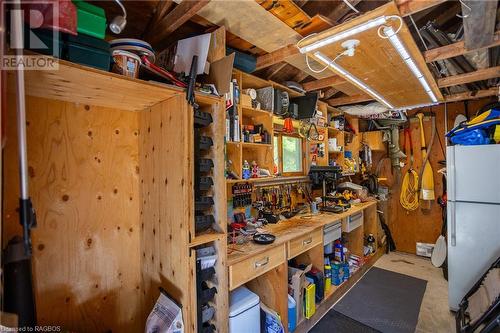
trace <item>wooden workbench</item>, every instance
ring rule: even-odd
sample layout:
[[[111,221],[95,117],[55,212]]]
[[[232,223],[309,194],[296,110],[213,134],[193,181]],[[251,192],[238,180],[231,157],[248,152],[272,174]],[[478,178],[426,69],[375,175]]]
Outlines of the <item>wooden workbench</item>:
[[[267,232],[276,236],[275,242],[268,245],[261,245],[251,242],[241,245],[230,245],[228,248],[227,262],[229,266],[281,244],[285,243],[293,239],[313,231],[318,228],[322,228],[326,225],[336,222],[365,209],[372,206],[376,205],[376,201],[369,201],[359,204],[342,213],[337,214],[333,213],[322,213],[315,215],[306,214],[301,216],[297,216],[280,222],[275,224],[269,224],[263,228]]]
[[[285,329],[288,323],[287,303],[288,287],[288,260],[294,259],[301,264],[311,264],[320,271],[324,269],[323,226],[338,222],[345,221],[347,217],[362,212],[364,213],[363,223],[358,227],[344,234],[349,240],[348,248],[352,253],[363,256],[364,237],[371,233],[377,240],[381,240],[376,209],[376,201],[372,200],[352,207],[347,211],[339,214],[329,213],[323,213],[316,215],[302,215],[274,224],[267,225],[262,229],[276,236],[276,241],[268,245],[259,245],[251,242],[241,245],[229,245],[227,259],[229,282],[229,289],[233,290],[240,286],[244,285],[258,295],[262,302],[279,313]],[[325,296],[322,304],[316,304],[317,313],[308,320],[301,320],[296,327],[301,330],[314,324],[327,309],[328,304],[342,296],[348,290],[347,286],[353,284],[361,277],[361,273],[369,268],[382,253],[380,248],[375,255],[365,259],[365,264],[350,279],[339,286],[333,286]],[[343,228],[343,233],[347,231]]]

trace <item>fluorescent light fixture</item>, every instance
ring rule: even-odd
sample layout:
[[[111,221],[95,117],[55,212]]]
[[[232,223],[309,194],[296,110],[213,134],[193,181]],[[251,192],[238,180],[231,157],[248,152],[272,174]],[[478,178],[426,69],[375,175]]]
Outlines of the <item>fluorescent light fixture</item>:
[[[354,27],[339,33],[323,39],[315,42],[309,45],[299,48],[299,49],[302,54],[313,51],[326,45],[328,45],[341,40],[378,26],[386,23],[387,19],[384,15],[375,19],[370,20],[366,22]]]
[[[385,34],[393,46],[407,65],[416,78],[417,78],[424,89],[433,102],[436,103],[437,99],[424,76],[409,54],[397,35],[391,27],[388,26],[383,28]]]
[[[332,60],[320,52],[318,51],[314,53],[315,57],[323,62],[328,65],[340,74],[367,92],[375,98],[391,109],[395,108],[378,93],[363,82],[359,79],[354,76]]]

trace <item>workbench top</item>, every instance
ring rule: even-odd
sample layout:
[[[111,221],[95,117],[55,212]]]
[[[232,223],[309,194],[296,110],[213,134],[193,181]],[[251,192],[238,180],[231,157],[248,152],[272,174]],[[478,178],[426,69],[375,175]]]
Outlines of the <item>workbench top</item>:
[[[371,200],[366,202],[354,205],[347,211],[339,214],[325,212],[315,215],[306,214],[297,216],[274,224],[269,224],[263,227],[266,232],[275,235],[276,239],[272,244],[266,245],[261,245],[257,244],[252,241],[242,245],[228,245],[228,251],[227,262],[229,266],[255,255],[308,233],[331,223],[342,220],[344,218],[354,214],[376,204],[377,200]]]

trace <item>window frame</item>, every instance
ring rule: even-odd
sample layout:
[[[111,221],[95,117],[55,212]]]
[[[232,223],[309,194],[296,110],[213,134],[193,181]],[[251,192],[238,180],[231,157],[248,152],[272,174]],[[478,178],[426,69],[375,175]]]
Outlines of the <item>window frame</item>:
[[[303,138],[299,135],[294,133],[290,134],[286,133],[275,133],[273,139],[273,155],[274,153],[274,138],[278,138],[278,160],[279,162],[278,167],[278,171],[280,175],[285,177],[290,176],[301,176],[305,175],[306,170],[305,149],[305,143]],[[283,137],[290,137],[299,139],[300,141],[301,157],[300,155],[301,163],[301,171],[293,172],[283,172],[283,146],[282,141]],[[273,165],[274,163],[274,154],[273,156]]]

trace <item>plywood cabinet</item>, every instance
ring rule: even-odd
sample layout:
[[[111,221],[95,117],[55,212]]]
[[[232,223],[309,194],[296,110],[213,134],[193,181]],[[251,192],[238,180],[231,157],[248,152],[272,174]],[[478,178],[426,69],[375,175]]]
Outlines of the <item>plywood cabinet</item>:
[[[30,191],[38,217],[38,227],[32,231],[34,256],[33,267],[39,325],[60,325],[65,330],[84,332],[144,332],[145,321],[157,298],[160,285],[181,305],[187,333],[196,331],[196,293],[194,280],[195,258],[191,248],[207,243],[216,247],[219,257],[215,265],[219,291],[214,303],[217,311],[215,322],[219,332],[227,332],[226,207],[223,148],[223,99],[199,95],[195,98],[203,109],[211,112],[214,121],[208,131],[213,133],[214,146],[211,157],[216,167],[211,175],[214,185],[211,194],[216,202],[213,208],[215,222],[213,232],[198,235],[194,233],[193,109],[186,103],[184,92],[176,88],[137,80],[60,61],[58,71],[26,71],[28,157],[30,174]],[[20,232],[17,213],[18,183],[16,137],[14,96],[9,96],[9,131],[5,155],[3,204],[4,242]]]

